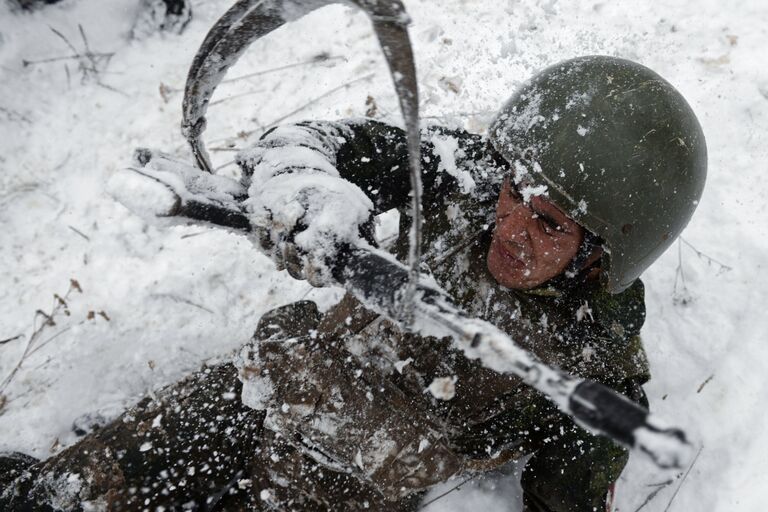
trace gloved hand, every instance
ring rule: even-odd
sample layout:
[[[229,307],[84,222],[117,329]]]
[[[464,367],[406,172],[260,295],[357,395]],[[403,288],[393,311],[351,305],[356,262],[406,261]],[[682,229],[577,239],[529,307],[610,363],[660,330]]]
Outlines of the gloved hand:
[[[195,219],[238,230],[250,231],[250,224],[242,209],[242,203],[247,194],[245,187],[235,180],[226,177],[208,174],[186,163],[176,160],[170,156],[145,149],[140,149],[135,151],[133,166],[115,173],[110,179],[107,185],[108,192],[133,212],[151,221],[164,218],[171,222],[187,219]]]
[[[261,166],[249,190],[233,179],[209,174],[164,154],[141,149],[134,154],[134,166],[117,172],[108,182],[108,190],[116,199],[135,213],[155,223],[158,219],[173,223],[190,219],[208,222],[250,234],[250,238],[274,261],[279,269],[286,269],[295,279],[307,279],[313,286],[324,286],[333,282],[327,265],[337,257],[338,247],[344,243],[357,243],[361,237],[361,227],[370,220],[373,204],[360,188],[339,177],[335,168],[313,169],[294,169],[290,168],[270,169]]]
[[[355,244],[361,240],[361,227],[370,221],[373,204],[359,187],[335,175],[325,172],[304,170],[304,172],[280,174],[261,182],[254,180],[249,190],[249,197],[244,203],[248,217],[262,247],[278,266],[284,268],[296,279],[306,279],[315,286],[323,286],[332,282],[328,265],[337,259],[339,247],[346,243]]]

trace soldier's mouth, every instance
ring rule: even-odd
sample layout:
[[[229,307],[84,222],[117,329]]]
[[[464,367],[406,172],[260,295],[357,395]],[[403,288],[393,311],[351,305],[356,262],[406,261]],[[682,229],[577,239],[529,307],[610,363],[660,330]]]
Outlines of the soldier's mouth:
[[[501,266],[500,270],[523,270],[526,266],[526,262],[522,257],[507,250],[503,242],[498,237],[494,237],[491,243],[490,251],[492,255],[492,259],[496,260]]]

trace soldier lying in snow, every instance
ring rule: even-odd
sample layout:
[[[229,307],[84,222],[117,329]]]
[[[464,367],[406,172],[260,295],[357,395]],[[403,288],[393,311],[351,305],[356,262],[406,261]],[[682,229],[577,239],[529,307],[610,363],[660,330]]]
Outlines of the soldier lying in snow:
[[[626,462],[626,453],[608,440],[588,435],[515,377],[498,374],[466,358],[445,340],[411,336],[348,297],[322,316],[311,302],[296,303],[264,316],[252,344],[237,362],[245,407],[231,399],[240,387],[226,383],[232,369],[221,367],[169,389],[156,404],[143,403],[119,420],[141,433],[131,438],[117,422],[67,454],[83,466],[78,496],[118,509],[189,504],[232,510],[255,506],[270,509],[410,509],[424,489],[457,474],[494,469],[521,455],[533,454],[523,473],[524,504],[529,511],[592,511],[606,508],[610,488]],[[465,132],[434,127],[422,131],[425,230],[423,267],[469,314],[491,321],[549,364],[604,383],[639,401],[644,401],[641,385],[649,376],[638,334],[644,319],[643,291],[638,276],[667,248],[689,220],[702,189],[707,165],[704,138],[695,116],[676,90],[648,68],[616,58],[588,57],[564,62],[542,72],[515,94],[490,127],[488,140]],[[151,152],[139,152],[137,174],[114,181],[113,190],[133,209],[156,215],[192,218],[247,232],[292,275],[325,285],[341,246],[371,243],[372,216],[392,208],[401,209],[401,231],[394,253],[403,258],[408,222],[407,142],[402,130],[370,120],[332,123],[303,123],[270,131],[237,159],[243,171],[242,183],[204,173]],[[55,461],[36,466],[2,496],[42,495],[67,476]],[[205,467],[204,485],[193,474]],[[209,428],[202,441],[191,434]]]
[[[648,369],[638,335],[644,320],[643,288],[637,276],[668,246],[686,224],[701,193],[706,168],[704,139],[696,120],[683,98],[655,73],[637,64],[605,56],[570,60],[543,71],[513,96],[492,125],[488,140],[462,131],[433,127],[422,131],[425,231],[424,269],[469,313],[492,322],[546,362],[574,374],[598,380],[641,402]],[[626,452],[608,440],[585,434],[547,400],[514,377],[498,374],[466,358],[447,341],[408,335],[349,296],[322,316],[311,301],[290,305],[263,316],[255,339],[238,361],[244,403],[263,414],[237,412],[248,421],[221,417],[222,426],[236,431],[216,453],[226,458],[232,482],[242,480],[261,494],[232,490],[229,501],[278,509],[363,508],[402,510],[414,507],[416,494],[457,474],[495,469],[520,456],[531,454],[522,478],[526,511],[589,511],[606,509],[611,488],[626,462]],[[137,155],[142,168],[112,185],[134,210],[204,220],[242,231],[255,231],[258,242],[295,276],[322,284],[341,243],[371,243],[371,216],[395,207],[401,210],[401,231],[394,250],[402,259],[407,240],[407,155],[403,131],[374,121],[306,122],[272,130],[237,158],[244,174],[240,184],[144,151]],[[144,477],[146,493],[129,498],[156,504],[173,503],[153,488],[150,470]],[[183,449],[165,439],[160,453],[174,454]],[[122,421],[150,421],[143,409]],[[210,498],[211,490],[201,496],[188,488],[190,500]],[[244,468],[235,474],[233,461],[245,457]],[[120,468],[118,475],[125,480],[135,469]],[[255,437],[244,439],[238,424]]]
[[[422,131],[422,162],[424,185],[424,268],[469,314],[492,322],[548,363],[570,373],[600,381],[643,403],[641,386],[649,377],[646,359],[638,337],[645,313],[640,274],[672,241],[689,220],[704,184],[706,150],[702,133],[689,107],[672,87],[648,69],[621,59],[590,57],[563,62],[542,72],[512,98],[491,126],[489,140],[465,132],[434,127]],[[304,303],[285,307],[275,314],[274,335],[257,340],[240,365],[246,403],[267,412],[265,426],[292,438],[319,462],[355,474],[389,496],[406,495],[465,471],[496,468],[521,455],[534,453],[523,471],[522,483],[527,511],[588,511],[605,509],[609,490],[626,463],[626,452],[607,440],[590,436],[557,411],[551,403],[513,377],[497,374],[464,357],[445,340],[429,340],[403,333],[348,296],[299,339],[280,334],[281,321],[307,316],[313,305]],[[367,232],[368,215],[396,208],[401,212],[400,236],[394,251],[403,260],[408,242],[406,147],[403,131],[372,120],[332,123],[302,123],[269,131],[255,147],[240,154],[238,161],[251,188],[243,205],[249,213],[269,212],[272,254],[296,277],[316,277],[317,240],[345,241]],[[528,338],[522,338],[520,324],[528,324]]]

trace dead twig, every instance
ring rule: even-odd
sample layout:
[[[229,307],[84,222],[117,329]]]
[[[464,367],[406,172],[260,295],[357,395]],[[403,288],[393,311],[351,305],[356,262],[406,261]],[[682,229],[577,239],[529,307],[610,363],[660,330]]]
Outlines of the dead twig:
[[[200,232],[196,232],[187,234],[181,236],[180,239],[185,239],[190,238],[208,233],[208,231],[198,231]]]
[[[97,87],[98,86],[108,90],[119,94],[125,97],[130,97],[128,94],[112,86],[106,84],[100,81],[96,82]]]
[[[210,314],[215,314],[215,312],[208,308],[202,305],[196,303],[188,299],[173,294],[163,293],[161,294],[152,294],[148,297],[158,299],[169,299],[175,302],[186,304],[197,308],[207,312]]]
[[[82,57],[78,51],[66,37],[61,32],[54,28],[49,25],[49,29],[63,41],[76,55],[81,58]]]
[[[222,81],[222,84],[235,82],[284,70],[297,67],[324,63],[331,59],[342,59],[342,57],[328,57],[323,60],[318,60],[317,57],[311,60],[298,63],[290,64],[252,73],[227,80]],[[223,103],[230,100],[261,93],[261,91],[248,91],[243,93],[233,95],[211,102],[209,106],[212,106]]]
[[[703,260],[709,265],[714,265],[719,267],[716,275],[720,275],[727,272],[731,271],[732,267],[721,262],[711,257],[699,250],[689,242],[682,237],[678,239],[684,244],[690,248],[699,258]]]
[[[341,90],[346,89],[358,82],[369,80],[374,77],[377,73],[370,73],[363,76],[346,82],[316,97],[290,112],[269,123],[265,128],[268,129],[277,125],[286,119],[304,110],[317,103],[323,99]]]
[[[53,341],[61,335],[75,327],[83,324],[87,321],[93,321],[97,315],[102,317],[107,322],[111,321],[110,317],[103,311],[93,312],[95,311],[89,311],[87,314],[85,319],[75,324],[66,327],[35,347],[34,349],[29,352],[28,356],[32,355],[36,352],[40,350]]]
[[[672,496],[667,506],[664,510],[664,512],[668,512],[670,509],[673,502],[686,480],[692,469],[696,463],[700,455],[703,450],[703,446],[701,446],[698,451],[694,459],[681,480],[680,484],[675,491]]]
[[[214,152],[235,152],[240,151],[240,148],[234,147],[210,147],[207,151]]]
[[[221,81],[222,84],[227,83],[232,83],[281,71],[298,67],[315,65],[320,64],[324,64],[332,61],[347,60],[341,56],[332,56],[325,53],[321,53],[308,60],[289,64],[255,72]]]
[[[81,24],[78,24],[78,28],[85,50],[85,57],[90,63],[92,69],[96,72],[97,63],[96,58],[91,50],[84,30]]]
[[[248,91],[246,92],[232,95],[212,102],[210,102],[209,106],[213,106],[221,104],[226,102],[232,100],[243,97],[258,94],[262,91]]]
[[[26,67],[34,65],[45,64],[69,60],[77,60],[82,58],[83,55],[75,54],[73,55],[61,56],[57,57],[47,58],[34,60],[22,59],[22,63],[23,67]],[[100,52],[96,52],[92,55],[97,58],[110,58],[114,56],[114,52],[104,53]]]
[[[277,125],[286,119],[306,109],[327,97],[358,82],[371,79],[377,73],[370,73],[370,74],[348,81],[316,97],[290,112],[274,120],[266,126],[259,126],[252,130],[242,131],[238,133],[237,138],[244,139],[261,130],[267,130]],[[235,163],[234,158],[214,168],[214,173]],[[225,139],[226,142],[232,139]]]
[[[0,345],[2,345],[10,342],[24,337],[24,334],[20,334],[13,337],[0,340]]]
[[[67,326],[43,342],[38,345],[33,349],[29,351],[28,356],[30,356],[46,346],[61,335],[70,330],[74,326]],[[85,321],[82,321],[75,325],[81,325]]]
[[[87,241],[90,242],[90,238],[81,231],[70,225],[68,225],[68,228],[74,232],[79,235]]]
[[[682,248],[681,237],[678,240],[678,264],[676,268],[673,289],[673,303],[677,305],[682,305],[684,306],[690,303],[693,299],[687,287],[685,278],[682,254]]]
[[[298,62],[258,71],[244,75],[228,79],[222,81],[221,84],[226,84],[233,83],[282,71],[298,67],[325,64],[329,62],[341,60],[346,60],[343,56],[331,56],[324,52],[315,56],[308,60]],[[171,93],[183,92],[183,88],[173,88],[161,83],[160,88],[160,94],[164,102],[168,102]],[[222,100],[218,100],[209,104],[212,105],[234,98],[259,93],[255,91],[226,98]]]
[[[288,118],[298,113],[303,111],[335,93],[341,90],[346,89],[359,82],[369,80],[377,74],[374,72],[345,82],[327,91],[320,95],[315,97],[293,110],[283,115],[264,126],[260,126],[253,130],[239,132],[237,137],[244,139],[256,132],[260,130],[267,130],[277,125]],[[222,168],[234,163],[234,159],[221,165],[217,169]],[[224,141],[228,142],[231,141],[231,138]]]
[[[705,261],[708,266],[717,266],[716,276],[731,271],[732,267],[717,260],[702,252],[682,237],[678,237],[678,264],[676,268],[675,279],[673,289],[673,303],[681,305],[686,305],[691,302],[693,298],[688,289],[685,277],[682,250],[683,244],[694,252],[699,259]]]
[[[70,287],[64,297],[54,293],[54,304],[49,314],[41,310],[36,310],[33,322],[33,329],[39,316],[44,320],[34,331],[18,363],[0,385],[0,415],[4,406],[10,402],[24,396],[23,393],[12,400],[8,400],[6,395],[2,393],[7,387],[24,364],[32,355],[41,350],[63,334],[80,325],[95,318],[94,312],[90,310],[86,318],[75,324],[65,327],[41,343],[36,343],[45,327],[56,326],[55,317],[62,313],[66,316],[70,316],[67,301],[72,291],[83,292],[77,280],[70,279]],[[45,366],[53,359],[49,356],[44,362],[32,369],[37,370]],[[103,311],[98,311],[98,315],[103,317],[106,321],[110,321],[109,316]],[[19,335],[13,339],[23,336]]]
[[[708,378],[704,380],[697,390],[697,394],[701,393],[701,392],[706,385],[714,378],[714,374],[713,374],[708,377]]]
[[[458,484],[452,488],[429,501],[425,503],[421,506],[421,510],[423,510],[430,505],[443,498],[449,494],[460,489],[464,485],[470,481],[476,478],[480,473],[473,475],[466,478]]]
[[[650,484],[649,487],[655,487],[655,489],[647,496],[645,500],[634,512],[638,512],[641,510],[649,503],[665,488],[674,482],[673,478],[658,484]]]
[[[108,65],[111,59],[114,55],[114,52],[93,52],[85,31],[82,25],[78,23],[78,30],[80,37],[83,50],[79,50],[62,32],[51,26],[49,28],[67,47],[71,53],[70,55],[35,60],[23,59],[22,63],[24,67],[32,65],[52,63],[73,60],[77,62],[79,72],[81,73],[81,84],[91,79],[98,85],[112,91],[124,94],[120,91],[103,83],[101,79],[100,75]],[[70,74],[69,67],[65,64],[64,68],[67,76],[67,83],[70,84]]]
[[[38,309],[35,313],[32,326],[33,331],[27,342],[26,346],[16,365],[12,368],[10,372],[0,384],[0,395],[5,390],[30,355],[38,350],[42,346],[37,343],[46,327],[56,326],[55,318],[61,314],[70,315],[69,311],[67,301],[72,292],[76,291],[82,294],[82,290],[79,284],[75,279],[71,279],[69,288],[63,297],[54,293],[54,301],[53,305],[48,313]],[[43,322],[37,325],[38,317],[43,317]],[[42,344],[47,345],[50,341],[50,339]]]

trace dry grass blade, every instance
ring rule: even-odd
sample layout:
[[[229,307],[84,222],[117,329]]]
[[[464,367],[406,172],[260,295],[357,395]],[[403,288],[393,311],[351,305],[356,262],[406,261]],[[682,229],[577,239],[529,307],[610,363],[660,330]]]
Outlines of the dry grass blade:
[[[679,485],[673,494],[667,506],[664,510],[664,512],[668,512],[670,509],[674,500],[682,487],[691,471],[698,460],[703,450],[703,446],[701,446],[698,451],[694,459],[681,480]]]
[[[712,374],[705,380],[702,383],[698,388],[697,390],[697,394],[701,393],[701,392],[703,389],[715,376],[716,375]]]
[[[6,344],[10,342],[24,337],[24,334],[19,334],[19,335],[1,340],[0,341],[0,345]]]
[[[83,293],[79,283],[75,279],[71,279],[69,288],[64,295],[54,294],[54,302],[49,313],[39,309],[35,313],[32,326],[33,331],[26,344],[24,351],[16,364],[0,384],[0,394],[2,394],[14,378],[28,357],[64,332],[72,327],[67,327],[44,342],[38,343],[39,340],[46,327],[56,326],[55,320],[56,316],[62,314],[69,315],[67,300],[73,291]],[[37,321],[38,317],[42,317],[43,321],[37,326]]]
[[[35,60],[23,59],[22,62],[23,67],[27,67],[33,65],[39,64],[43,64],[68,60],[76,60],[82,58],[82,56],[78,54],[73,55],[63,56]],[[91,55],[100,58],[110,58],[114,56],[114,52],[96,52]]]
[[[86,240],[90,242],[90,237],[89,237],[81,231],[70,225],[68,225],[68,228]]]
[[[49,25],[49,29],[63,41],[78,58],[81,57],[79,52],[65,36],[59,31],[53,27]]]
[[[714,265],[718,267],[717,275],[731,271],[733,268],[715,259],[704,253],[698,249],[689,242],[682,237],[680,237],[680,242],[684,244],[692,250],[699,258],[703,260],[709,265]]]
[[[85,50],[85,56],[91,63],[93,72],[96,73],[96,62],[94,54],[91,52],[86,35],[83,28],[81,24],[78,24],[78,28],[82,39]]]
[[[303,66],[310,66],[340,60],[344,60],[344,57],[338,56],[332,56],[325,54],[320,54],[308,60],[289,64],[255,72],[225,80],[221,82],[222,84],[227,83],[231,83],[259,76],[262,76],[276,72]]]
[[[100,75],[104,67],[108,65],[114,53],[94,52],[91,47],[85,31],[82,25],[78,23],[78,29],[83,47],[82,51],[77,48],[61,31],[49,25],[49,29],[62,41],[72,53],[72,55],[35,60],[31,60],[23,59],[22,63],[24,67],[35,64],[51,63],[55,62],[73,60],[77,61],[79,71],[81,75],[81,83],[85,83],[89,79],[93,79],[96,84],[109,90],[123,94],[122,92],[101,82]],[[67,83],[70,84],[70,73],[69,68],[65,63],[64,67],[67,77]]]
[[[253,130],[245,131],[238,133],[237,138],[245,138],[262,129],[268,129],[277,125],[292,116],[314,105],[329,96],[341,90],[348,88],[356,83],[372,79],[377,74],[374,72],[345,82],[327,91],[320,95],[315,97],[293,110],[283,115],[264,126],[260,126]],[[235,161],[231,161],[224,164],[217,169],[227,166]],[[231,138],[224,140],[231,143]]]
[[[204,311],[210,314],[215,314],[214,311],[202,305],[180,296],[174,294],[166,293],[158,293],[156,294],[152,294],[148,297],[158,299],[169,299],[174,302],[186,304]]]
[[[452,488],[427,502],[422,505],[421,510],[423,510],[449,494],[460,489],[464,485],[470,481],[478,476],[478,474],[476,474],[466,478],[458,484]]]
[[[655,498],[663,489],[672,484],[675,481],[671,479],[666,481],[659,484],[653,484],[648,486],[656,488],[648,495],[644,501],[634,512],[639,512]]]

